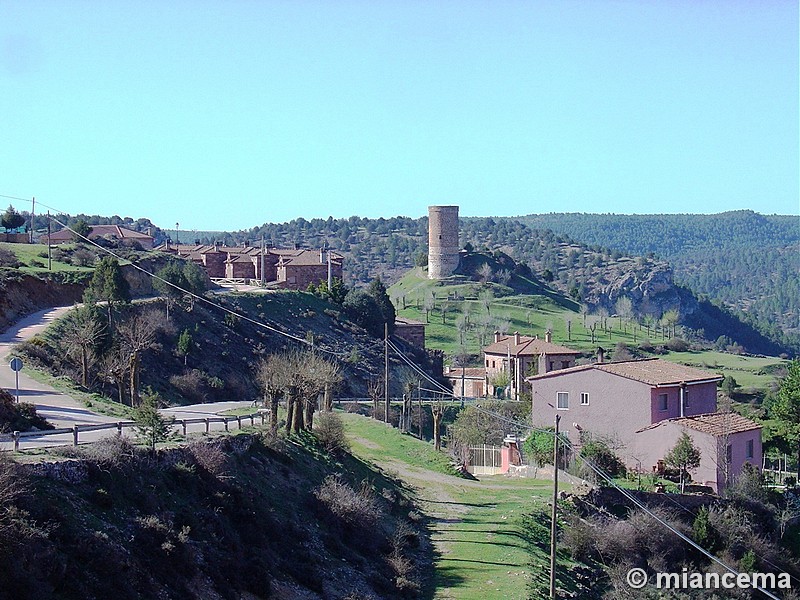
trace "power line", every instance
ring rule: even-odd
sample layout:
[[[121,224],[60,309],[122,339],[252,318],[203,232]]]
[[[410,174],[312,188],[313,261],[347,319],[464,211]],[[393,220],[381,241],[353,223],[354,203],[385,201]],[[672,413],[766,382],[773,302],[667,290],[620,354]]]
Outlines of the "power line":
[[[688,544],[729,572],[738,577],[739,572],[725,563],[693,540],[672,526],[650,510],[640,501],[626,490],[618,485],[610,476],[588,459],[575,453],[580,460],[600,477],[632,503],[661,525],[666,528]],[[491,416],[528,429],[553,435],[553,431],[545,429],[538,429],[531,426],[476,406],[477,410]],[[756,585],[755,589],[775,600],[780,600],[776,595]],[[574,452],[574,446],[567,437],[561,437],[566,445]]]

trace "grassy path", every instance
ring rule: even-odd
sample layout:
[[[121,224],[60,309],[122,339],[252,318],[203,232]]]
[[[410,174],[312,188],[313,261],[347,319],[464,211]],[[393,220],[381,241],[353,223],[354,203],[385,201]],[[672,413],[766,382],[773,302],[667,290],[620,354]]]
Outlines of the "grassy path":
[[[502,476],[486,477],[478,481],[467,480],[454,475],[444,454],[435,452],[430,444],[421,442],[365,417],[344,415],[354,454],[401,478],[416,491],[417,500],[430,521],[431,538],[436,550],[436,573],[435,588],[428,597],[435,599],[482,600],[489,598],[522,599],[530,597],[529,582],[532,577],[540,578],[547,570],[547,555],[531,544],[543,543],[541,532],[532,533],[530,528],[525,526],[525,515],[546,509],[551,487],[551,482],[528,479],[513,479]]]

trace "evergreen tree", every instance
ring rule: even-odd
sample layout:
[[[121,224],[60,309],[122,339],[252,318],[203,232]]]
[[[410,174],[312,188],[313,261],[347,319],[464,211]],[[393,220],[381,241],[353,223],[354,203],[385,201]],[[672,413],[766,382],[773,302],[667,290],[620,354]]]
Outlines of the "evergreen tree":
[[[779,421],[778,432],[787,444],[796,448],[798,461],[798,478],[800,478],[800,360],[795,359],[789,365],[786,375],[782,381],[776,396],[771,406],[771,416]]]
[[[667,454],[664,459],[667,464],[678,469],[680,474],[680,489],[682,494],[684,492],[686,481],[691,479],[689,472],[697,468],[700,464],[701,455],[699,451],[694,445],[690,436],[684,432],[679,438],[676,444]]]
[[[101,259],[95,269],[93,277],[85,295],[86,302],[103,301],[107,303],[108,321],[110,328],[113,324],[113,311],[117,303],[130,303],[130,287],[123,275],[119,264],[116,258],[107,256]]]

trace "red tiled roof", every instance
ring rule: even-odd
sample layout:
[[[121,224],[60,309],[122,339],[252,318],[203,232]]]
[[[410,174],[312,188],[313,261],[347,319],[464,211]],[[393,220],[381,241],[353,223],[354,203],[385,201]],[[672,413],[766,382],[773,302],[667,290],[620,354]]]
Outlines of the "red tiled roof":
[[[567,375],[574,372],[590,369],[597,369],[615,375],[642,382],[655,387],[673,385],[715,381],[721,380],[722,376],[712,372],[671,362],[657,358],[639,360],[583,365],[546,373],[529,378],[531,380]]]
[[[108,235],[118,238],[116,239],[152,240],[152,236],[117,225],[91,225],[91,230],[87,238],[92,239]],[[65,228],[50,234],[50,240],[67,240],[72,238],[73,233]]]
[[[483,353],[507,355],[509,353],[513,356],[537,356],[544,354],[577,355],[579,352],[566,347],[554,344],[540,339],[527,336],[519,336],[520,344],[515,344],[515,336],[506,336],[499,339],[499,340],[483,348]]]

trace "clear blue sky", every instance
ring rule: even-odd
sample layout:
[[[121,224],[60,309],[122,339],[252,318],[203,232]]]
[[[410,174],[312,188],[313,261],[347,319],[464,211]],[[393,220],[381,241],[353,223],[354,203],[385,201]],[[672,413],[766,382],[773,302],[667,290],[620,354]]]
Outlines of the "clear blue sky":
[[[460,204],[462,215],[514,215],[545,212],[708,213],[747,208],[764,213],[798,214],[798,7],[796,1],[700,0],[468,1],[137,1],[0,0],[0,194],[29,197],[66,211],[150,218],[161,227],[232,230],[299,217],[425,215],[429,204]]]

